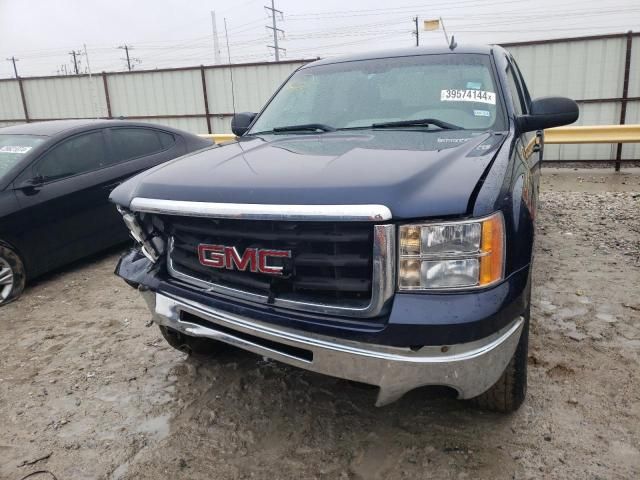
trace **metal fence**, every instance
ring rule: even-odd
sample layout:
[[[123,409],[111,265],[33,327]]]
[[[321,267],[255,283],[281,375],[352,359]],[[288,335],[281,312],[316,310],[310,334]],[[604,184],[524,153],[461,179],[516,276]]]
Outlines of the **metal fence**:
[[[526,80],[532,96],[561,95],[574,98],[580,106],[580,117],[576,125],[640,124],[640,33],[629,32],[625,34],[604,35],[503,44],[514,56]],[[620,162],[640,160],[640,145],[635,143],[621,144],[602,144],[548,145],[545,149],[545,160],[615,161]]]
[[[18,123],[74,118],[127,118],[169,125],[196,133],[229,132],[233,108],[231,88],[231,74],[233,70],[233,79],[236,111],[256,111],[266,102],[273,92],[290,73],[310,60],[292,60],[280,62],[239,64],[231,66],[207,66],[128,72],[103,73],[91,76],[87,75],[33,77],[0,80],[0,127]]]
[[[0,80],[0,126],[23,122],[69,118],[128,118],[166,124],[197,133],[230,133],[230,120],[233,110],[230,77],[233,70],[236,111],[258,111],[272,93],[291,72],[310,60],[293,60],[283,62],[242,64],[231,66],[208,66],[129,72],[103,73],[90,77],[86,75],[55,77],[36,77]],[[504,44],[514,55],[526,79],[532,96],[563,95],[576,99],[580,105],[581,115],[577,125],[603,125],[640,123],[640,33],[629,33]],[[545,159],[552,161],[638,161],[640,157],[640,144],[580,144],[576,145],[550,145],[545,150]]]

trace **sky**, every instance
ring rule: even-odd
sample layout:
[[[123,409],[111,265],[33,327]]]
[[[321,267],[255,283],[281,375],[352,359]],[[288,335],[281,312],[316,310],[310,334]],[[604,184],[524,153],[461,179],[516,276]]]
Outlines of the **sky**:
[[[234,63],[274,61],[272,33],[264,26],[272,24],[265,7],[272,0],[77,0],[0,0],[0,78],[13,77],[13,65],[7,58],[16,57],[20,76],[51,75],[73,71],[72,57],[69,52],[76,51],[81,72],[118,71],[126,69],[125,52],[118,46],[131,45],[130,55],[134,70],[215,64],[211,10],[216,12],[221,61]],[[456,1],[412,0],[323,0],[319,2],[297,0],[275,0],[275,7],[284,13],[277,16],[278,27],[285,31],[278,44],[285,49],[280,59],[308,59],[362,51],[415,45],[414,18],[418,16],[421,45],[445,43],[443,31],[423,31],[423,21],[441,17],[449,35],[455,35],[457,43],[500,43],[623,32],[640,28],[640,0],[463,0]],[[229,53],[225,41],[225,18],[228,32]]]

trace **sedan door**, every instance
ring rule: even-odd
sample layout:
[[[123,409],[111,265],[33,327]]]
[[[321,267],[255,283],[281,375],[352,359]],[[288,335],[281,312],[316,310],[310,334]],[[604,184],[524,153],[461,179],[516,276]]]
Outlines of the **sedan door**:
[[[78,134],[59,142],[40,157],[19,178],[14,185],[16,196],[22,210],[21,214],[28,220],[22,224],[22,231],[16,232],[30,261],[34,266],[32,274],[36,275],[92,253],[109,244],[109,239],[101,236],[103,221],[98,212],[106,205],[112,180],[104,167],[107,157],[106,143],[102,129]]]

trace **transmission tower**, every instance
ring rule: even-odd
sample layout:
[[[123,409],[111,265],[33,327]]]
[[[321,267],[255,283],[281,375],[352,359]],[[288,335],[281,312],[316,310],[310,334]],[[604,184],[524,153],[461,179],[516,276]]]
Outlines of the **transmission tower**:
[[[277,17],[276,13],[280,15],[280,20],[284,19],[283,18],[283,12],[275,8],[274,0],[271,0],[271,6],[265,6],[264,8],[270,12],[272,20],[272,25],[267,25],[266,28],[272,30],[273,34],[273,45],[267,45],[268,48],[272,48],[275,53],[275,60],[277,63],[280,59],[280,51],[286,52],[286,49],[279,47],[279,40],[278,33],[280,33],[284,36],[284,30],[278,28],[277,23]]]

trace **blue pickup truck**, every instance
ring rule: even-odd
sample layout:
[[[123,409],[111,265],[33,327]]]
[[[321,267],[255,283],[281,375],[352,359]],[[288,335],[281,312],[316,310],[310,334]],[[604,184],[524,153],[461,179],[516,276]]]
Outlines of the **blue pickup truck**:
[[[180,350],[214,353],[222,342],[298,367],[379,387],[377,405],[389,404],[414,388],[431,384],[449,387],[481,408],[507,412],[517,409],[526,396],[528,339],[534,233],[544,129],[574,122],[579,117],[576,102],[559,96],[532,99],[513,56],[497,45],[384,51],[315,61],[296,70],[258,113],[239,113],[231,121],[237,140],[178,158],[139,175],[116,188],[111,195],[137,245],[122,257],[115,272],[142,293],[167,343]]]

